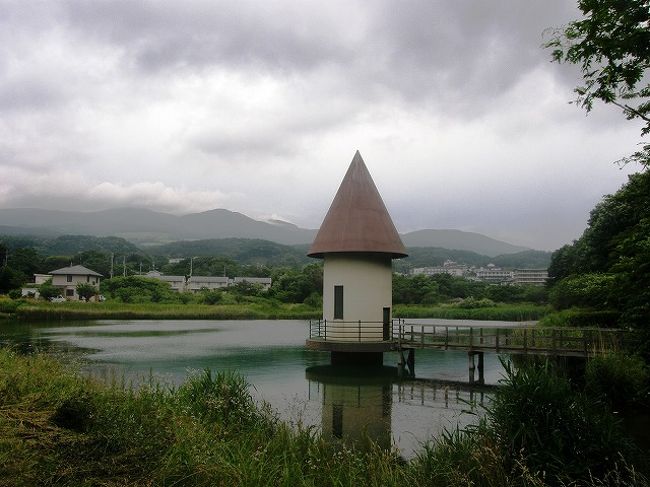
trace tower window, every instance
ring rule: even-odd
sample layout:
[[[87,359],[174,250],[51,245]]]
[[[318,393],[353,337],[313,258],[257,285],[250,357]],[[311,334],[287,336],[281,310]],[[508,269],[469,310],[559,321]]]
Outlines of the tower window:
[[[343,286],[337,285],[339,286],[334,286],[334,319],[343,319]]]

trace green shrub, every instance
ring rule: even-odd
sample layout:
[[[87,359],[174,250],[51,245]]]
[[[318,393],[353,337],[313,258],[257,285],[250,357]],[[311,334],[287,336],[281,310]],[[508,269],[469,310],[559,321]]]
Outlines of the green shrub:
[[[8,296],[12,299],[17,300],[15,299],[19,299],[22,297],[22,293],[21,289],[13,289],[8,292]]]
[[[631,453],[631,445],[625,437],[617,420],[603,404],[573,391],[568,380],[557,373],[548,365],[528,365],[516,370],[510,362],[504,364],[506,376],[487,413],[490,429],[502,454],[513,466],[516,459],[520,458],[532,472],[545,472],[549,479],[558,479],[587,480],[591,475],[599,477],[616,468],[621,458]]]
[[[588,361],[585,374],[585,388],[590,394],[604,398],[616,411],[642,402],[647,398],[650,379],[650,371],[644,360],[637,356],[620,353],[612,353],[595,357]]]
[[[572,308],[552,313],[544,317],[540,321],[540,325],[544,326],[559,327],[565,326],[572,327],[597,327],[612,328],[617,326],[620,315],[619,311],[611,310],[600,310]]]
[[[549,294],[549,299],[552,305],[559,309],[565,309],[573,306],[606,309],[613,306],[617,277],[613,274],[597,273],[588,273],[579,275],[567,277],[558,282],[551,290]]]

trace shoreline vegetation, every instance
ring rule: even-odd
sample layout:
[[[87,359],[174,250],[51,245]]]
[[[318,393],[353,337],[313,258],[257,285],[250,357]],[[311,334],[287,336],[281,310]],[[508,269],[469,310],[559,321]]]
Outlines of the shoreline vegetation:
[[[52,320],[63,321],[105,319],[291,319],[317,320],[323,316],[321,308],[302,303],[284,303],[259,298],[254,301],[234,304],[217,304],[213,305],[192,303],[126,303],[111,301],[97,303],[73,302],[53,303],[34,300],[12,300],[0,298],[0,318],[36,321],[47,321]],[[517,303],[519,304],[497,304],[487,307],[465,308],[452,305],[395,305],[393,312],[394,318],[425,318],[524,321],[538,320],[547,315],[551,310],[548,306],[533,304]]]
[[[352,445],[326,439],[315,428],[281,422],[267,406],[254,403],[245,380],[237,374],[203,371],[176,388],[151,382],[135,390],[117,382],[108,383],[85,377],[50,356],[40,354],[25,356],[0,348],[0,485],[113,486],[185,485],[192,486],[230,485],[234,486],[281,485],[293,486],[350,485],[399,486],[408,485],[457,486],[462,485],[491,486],[648,486],[647,480],[634,467],[644,465],[631,441],[624,436],[618,420],[606,404],[573,389],[570,383],[547,365],[516,369],[507,363],[505,379],[478,425],[449,433],[427,443],[412,460],[404,460],[396,450],[383,450],[369,439]]]

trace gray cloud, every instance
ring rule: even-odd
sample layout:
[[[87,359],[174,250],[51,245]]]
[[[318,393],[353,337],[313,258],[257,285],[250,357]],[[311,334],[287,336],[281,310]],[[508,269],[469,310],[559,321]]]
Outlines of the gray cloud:
[[[114,0],[45,2],[0,0],[0,185],[0,206],[99,207],[136,204],[178,212],[223,206],[255,216],[279,213],[307,227],[317,227],[355,149],[360,148],[401,230],[444,226],[480,231],[549,249],[579,235],[590,206],[625,180],[625,174],[612,167],[611,162],[634,150],[639,128],[608,107],[598,108],[588,117],[567,103],[579,78],[575,69],[550,63],[550,55],[541,48],[543,29],[563,24],[577,15],[573,0],[470,2],[362,0],[321,2],[311,1],[166,2]]]

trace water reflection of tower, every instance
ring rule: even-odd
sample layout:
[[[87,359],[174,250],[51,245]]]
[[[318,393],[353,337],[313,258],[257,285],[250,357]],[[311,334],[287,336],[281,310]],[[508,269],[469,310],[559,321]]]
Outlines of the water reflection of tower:
[[[306,371],[306,376],[311,385],[317,383],[322,401],[322,431],[324,438],[341,439],[349,443],[358,444],[369,438],[383,448],[391,448],[391,423],[393,384],[397,377],[397,367],[381,367],[368,369],[349,367],[326,366],[309,367]]]

